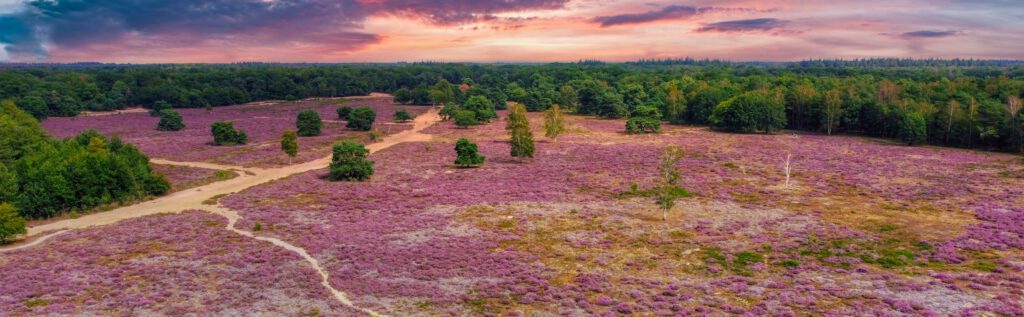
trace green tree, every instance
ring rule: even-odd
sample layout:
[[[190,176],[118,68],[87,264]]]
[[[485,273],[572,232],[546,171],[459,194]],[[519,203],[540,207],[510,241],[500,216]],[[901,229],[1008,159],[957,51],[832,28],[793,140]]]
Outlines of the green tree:
[[[545,113],[544,130],[545,128],[545,136],[552,139],[564,133],[566,129],[562,112],[560,106],[557,104],[553,104]]]
[[[394,121],[400,122],[404,123],[405,122],[411,121],[413,118],[411,114],[407,111],[404,109],[399,109],[394,113],[393,117]]]
[[[329,166],[329,179],[336,181],[340,180],[351,181],[362,181],[367,179],[374,173],[373,166],[374,162],[366,159],[369,152],[363,145],[349,140],[347,140],[334,144],[333,149],[332,161]]]
[[[483,96],[472,96],[463,104],[461,109],[474,112],[478,121],[483,122],[487,122],[492,119],[497,117],[497,114],[490,100]]]
[[[470,126],[479,124],[477,117],[475,112],[466,110],[460,110],[455,113],[453,120],[456,126],[463,128],[467,128]]]
[[[926,122],[923,115],[918,112],[905,113],[899,123],[898,135],[901,140],[909,145],[917,145],[923,143],[927,140],[927,135]]]
[[[631,134],[654,133],[660,132],[660,115],[656,107],[647,105],[649,106],[641,106],[636,109],[635,114],[626,121],[626,133]]]
[[[12,238],[20,234],[26,234],[26,221],[18,213],[16,208],[11,203],[0,203],[0,243],[7,243]]]
[[[296,122],[297,132],[298,136],[316,136],[321,134],[322,120],[317,111],[313,110],[306,110],[298,113]]]
[[[758,132],[770,133],[784,128],[786,124],[786,119],[784,105],[779,99],[762,92],[749,92],[727,100],[716,106],[710,117],[711,127],[718,130],[749,133]]]
[[[160,112],[160,119],[157,126],[157,130],[164,131],[179,131],[185,128],[182,116],[176,111],[172,109],[165,109]]]
[[[393,94],[393,102],[400,104],[405,104],[409,103],[413,101],[412,92],[405,88],[398,88]]]
[[[529,126],[529,122],[526,116],[526,110],[524,106],[517,103],[510,106],[509,127],[511,137],[510,141],[511,147],[510,153],[512,157],[521,158],[532,158],[535,151],[532,132]]]
[[[485,157],[479,155],[477,145],[464,138],[460,138],[455,145],[455,149],[457,156],[455,163],[458,167],[475,167],[484,163]]]
[[[446,103],[439,112],[439,114],[441,117],[442,121],[447,121],[453,118],[460,109],[452,103]]]
[[[367,131],[371,130],[374,121],[376,117],[376,113],[369,106],[361,106],[352,110],[348,117],[348,121],[346,127],[353,130],[363,131]]]
[[[215,145],[238,145],[247,143],[247,133],[235,129],[232,122],[224,121],[217,121],[212,124],[211,128],[211,132],[214,138]]]
[[[824,114],[823,118],[826,129],[828,135],[831,135],[832,130],[838,127],[842,114],[842,99],[840,91],[837,88],[824,93]]]
[[[348,120],[349,113],[350,114],[353,110],[353,108],[349,106],[342,106],[335,109],[338,116],[338,120]]]
[[[151,116],[155,117],[160,115],[161,111],[167,109],[172,109],[171,105],[167,102],[163,100],[162,100],[155,102],[149,111],[150,116]]]
[[[295,131],[289,130],[284,132],[281,141],[281,147],[282,151],[286,153],[290,157],[289,161],[297,155],[298,146],[297,141],[297,134]]]
[[[663,214],[663,221],[667,220],[667,214],[675,205],[675,201],[681,197],[690,196],[687,191],[677,185],[680,175],[676,166],[683,156],[682,149],[676,146],[669,146],[664,149],[660,157],[658,166],[659,176],[659,184],[655,191],[656,203],[662,208]]]

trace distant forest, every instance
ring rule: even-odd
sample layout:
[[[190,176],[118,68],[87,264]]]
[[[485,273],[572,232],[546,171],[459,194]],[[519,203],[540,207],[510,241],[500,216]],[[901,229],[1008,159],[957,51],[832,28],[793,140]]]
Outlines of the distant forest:
[[[638,109],[656,108],[662,120],[677,124],[707,124],[715,107],[750,92],[784,105],[786,129],[902,138],[909,125],[921,125],[915,134],[931,144],[1019,152],[1024,151],[1024,119],[1020,113],[1024,79],[1024,65],[1021,61],[910,59],[819,60],[781,63],[678,59],[615,63],[582,60],[574,63],[528,64],[407,63],[383,64],[275,64],[253,63],[210,65],[201,64],[151,65],[71,64],[9,64],[0,66],[0,99],[10,99],[26,112],[40,119],[50,116],[74,116],[84,110],[103,111],[135,106],[150,107],[161,100],[175,107],[211,107],[257,101],[364,95],[375,91],[395,94],[397,102],[417,104],[459,103],[471,96],[484,96],[500,108],[509,100],[524,104],[529,111],[542,111],[554,104],[578,113],[615,118],[635,116]]]

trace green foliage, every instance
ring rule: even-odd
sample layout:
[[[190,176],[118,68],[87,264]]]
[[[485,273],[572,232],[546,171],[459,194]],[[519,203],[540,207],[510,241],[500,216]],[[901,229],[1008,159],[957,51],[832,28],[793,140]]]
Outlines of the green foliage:
[[[394,121],[401,122],[406,122],[410,121],[414,118],[413,117],[409,112],[404,109],[399,109],[394,113],[393,117]]]
[[[214,138],[214,143],[219,146],[224,145],[238,145],[247,143],[247,135],[244,131],[236,130],[233,126],[233,122],[223,121],[213,122],[211,128],[211,132]]]
[[[0,243],[5,243],[17,235],[26,233],[26,220],[19,215],[15,206],[9,203],[0,203]]]
[[[515,104],[510,107],[508,122],[508,127],[511,135],[510,144],[511,146],[510,153],[512,157],[523,158],[532,158],[535,151],[532,132],[530,129],[528,120],[525,113],[526,111],[524,106],[520,104]]]
[[[468,128],[468,126],[477,125],[479,124],[476,113],[472,111],[464,110],[460,110],[455,113],[453,120],[456,126],[464,128]]]
[[[160,120],[157,126],[157,130],[164,131],[178,131],[184,129],[185,127],[182,116],[176,111],[172,109],[165,109],[160,112]]]
[[[17,108],[14,103],[8,100],[0,101],[0,163],[9,163],[14,161],[31,152],[38,150],[38,147],[45,143],[49,138],[36,120],[31,116]]]
[[[157,117],[155,116],[160,116],[161,112],[166,109],[172,109],[171,105],[168,102],[161,100],[153,104],[149,111],[150,116]]]
[[[284,132],[281,141],[281,150],[289,156],[294,158],[297,154],[298,145],[297,142],[297,132],[290,130]]]
[[[635,115],[626,120],[626,133],[633,134],[652,133],[656,133],[660,132],[661,120],[661,116],[656,108],[652,106],[641,106],[635,111]]]
[[[725,131],[749,133],[754,132],[770,133],[784,128],[786,124],[785,110],[782,102],[775,97],[763,92],[749,92],[725,101],[715,107],[710,117],[711,126],[716,129]]]
[[[367,131],[371,130],[374,121],[376,117],[376,113],[369,107],[365,106],[354,108],[348,116],[348,120],[346,127],[349,129],[361,131]]]
[[[442,120],[445,121],[452,119],[455,115],[460,109],[452,103],[446,103],[439,112]]]
[[[340,180],[351,181],[362,181],[367,179],[374,173],[373,166],[374,162],[366,159],[369,152],[363,145],[355,142],[347,140],[334,144],[333,149],[332,161],[329,166],[329,174],[328,179],[336,181]]]
[[[925,119],[921,113],[914,112],[903,115],[902,120],[900,120],[898,133],[900,140],[909,145],[917,145],[923,143],[927,140],[927,133]]]
[[[659,159],[659,163],[658,167],[660,183],[656,191],[656,202],[663,210],[663,220],[667,220],[667,214],[675,205],[675,201],[681,197],[689,196],[689,194],[685,189],[681,188],[677,185],[680,175],[676,166],[682,158],[683,154],[682,149],[676,146],[669,146],[664,149]]]
[[[319,113],[314,110],[306,110],[298,113],[296,124],[298,136],[316,136],[321,134],[322,121],[319,115]]]
[[[460,138],[455,145],[455,149],[457,156],[455,163],[458,167],[475,167],[484,163],[485,157],[479,155],[477,145],[464,138]]]
[[[413,100],[412,92],[405,88],[399,88],[393,92],[393,102],[400,104],[404,104],[412,102]],[[340,111],[339,114],[340,117]]]
[[[335,109],[338,117],[338,120],[348,120],[349,113],[350,114],[353,110],[353,108],[349,106],[342,106]]]
[[[3,163],[0,163],[0,203],[5,202],[14,202],[18,193],[18,182],[17,175],[6,167]]]
[[[545,113],[544,130],[545,128],[545,136],[549,138],[555,138],[564,133],[566,129],[562,112],[559,105],[555,104],[550,107]]]
[[[461,109],[465,111],[470,111],[474,112],[478,121],[483,122],[487,122],[498,116],[493,105],[490,100],[483,96],[472,96],[463,103]]]

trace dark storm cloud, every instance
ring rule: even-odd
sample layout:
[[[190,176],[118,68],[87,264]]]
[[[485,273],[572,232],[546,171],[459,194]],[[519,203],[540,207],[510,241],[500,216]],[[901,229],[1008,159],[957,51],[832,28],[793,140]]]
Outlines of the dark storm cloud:
[[[767,31],[780,28],[786,25],[787,21],[771,18],[757,18],[759,19],[736,20],[711,23],[697,29],[696,32],[740,32],[763,31]]]
[[[133,35],[160,39],[159,43],[172,43],[179,45],[211,39],[219,39],[259,41],[263,43],[298,42],[329,44],[335,47],[347,47],[356,48],[379,41],[379,36],[362,32],[360,28],[367,17],[377,14],[392,14],[417,17],[437,25],[452,25],[493,20],[498,13],[562,7],[567,0],[512,0],[502,1],[428,0],[384,1],[367,3],[355,0],[330,1],[326,0],[212,0],[31,0],[24,4],[24,9],[17,13],[0,16],[0,44],[6,44],[9,56],[45,53],[43,43],[51,43],[64,49],[71,49],[98,44],[116,44],[126,36]]]
[[[920,30],[918,31],[906,32],[898,35],[900,37],[909,39],[920,38],[938,38],[952,36],[956,35],[960,32],[954,31],[948,31],[926,30]]]
[[[617,25],[636,24],[653,22],[663,20],[675,20],[686,19],[698,14],[702,9],[691,6],[683,6],[675,5],[665,7],[661,9],[642,13],[614,15],[610,16],[600,16],[593,19],[593,22],[599,23],[601,27],[608,27]]]

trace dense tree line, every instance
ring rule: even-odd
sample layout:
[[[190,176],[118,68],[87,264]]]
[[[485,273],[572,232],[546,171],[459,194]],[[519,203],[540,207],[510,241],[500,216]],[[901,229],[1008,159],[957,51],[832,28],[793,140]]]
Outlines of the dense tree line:
[[[363,95],[373,91],[394,93],[396,102],[429,105],[456,104],[475,108],[487,101],[496,110],[504,109],[510,101],[524,105],[527,111],[543,111],[556,104],[567,111],[613,118],[634,118],[634,131],[656,131],[653,118],[678,124],[710,124],[715,108],[771,114],[770,127],[718,127],[724,130],[747,131],[772,131],[781,128],[829,133],[850,133],[884,137],[921,139],[931,144],[1013,151],[1024,149],[1024,120],[1020,114],[1020,101],[1024,87],[1024,67],[1013,61],[876,59],[859,60],[817,60],[789,63],[733,63],[718,60],[650,60],[618,64],[589,61],[537,65],[416,63],[382,64],[300,64],[148,65],[138,66],[97,64],[68,66],[38,65],[0,69],[0,97],[15,99],[23,110],[39,118],[53,115],[68,116],[83,110],[115,109],[133,105],[153,107],[163,100],[173,107],[217,106],[258,100]],[[477,112],[476,121],[487,121],[491,114]],[[784,117],[774,117],[781,103]],[[471,121],[467,114],[462,121]]]
[[[0,204],[12,204],[22,217],[31,219],[51,217],[74,209],[83,210],[106,204],[135,200],[146,196],[164,194],[171,186],[162,176],[154,174],[150,169],[147,158],[133,146],[122,142],[116,138],[109,138],[94,131],[87,131],[77,136],[63,140],[54,139],[46,134],[35,119],[19,109],[11,101],[3,101],[0,110]]]

